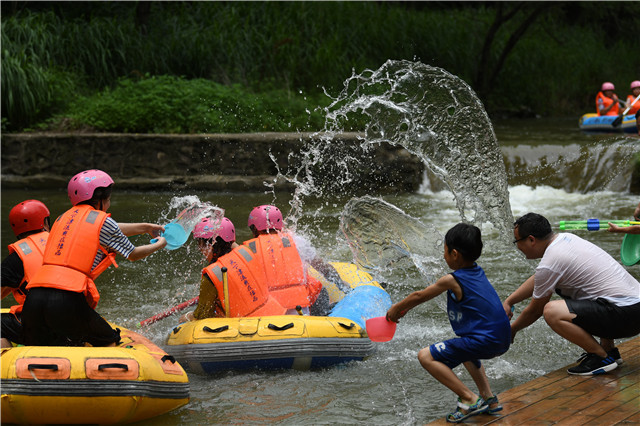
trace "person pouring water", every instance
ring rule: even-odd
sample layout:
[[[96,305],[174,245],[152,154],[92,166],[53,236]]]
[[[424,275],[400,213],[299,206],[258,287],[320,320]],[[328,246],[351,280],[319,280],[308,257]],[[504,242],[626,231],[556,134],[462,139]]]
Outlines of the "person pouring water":
[[[481,254],[483,246],[480,229],[470,224],[460,223],[452,227],[444,236],[444,258],[448,266],[454,271],[440,278],[436,282],[421,290],[413,292],[400,302],[393,304],[386,314],[387,320],[397,322],[411,309],[446,292],[447,298],[447,312],[450,323],[457,337],[436,343],[419,351],[418,358],[421,365],[436,379],[458,395],[457,409],[446,416],[446,421],[453,423],[459,423],[471,416],[486,412],[491,414],[502,410],[497,397],[493,394],[483,366],[480,360],[493,358],[506,352],[510,345],[511,332],[508,318],[503,311],[501,300],[482,269],[476,262]],[[461,364],[465,366],[478,388],[479,396],[470,390],[452,370]]]
[[[61,215],[52,226],[44,252],[43,263],[27,286],[28,293],[23,306],[22,319],[25,345],[48,346],[115,346],[120,340],[120,329],[114,330],[95,310],[100,297],[94,280],[112,264],[116,266],[115,252],[132,261],[141,259],[166,246],[165,238],[157,236],[164,230],[164,226],[148,223],[116,223],[106,211],[110,208],[113,179],[104,171],[92,169],[78,173],[68,183],[68,194],[73,207]],[[157,242],[136,247],[126,237],[145,233],[157,238]]]

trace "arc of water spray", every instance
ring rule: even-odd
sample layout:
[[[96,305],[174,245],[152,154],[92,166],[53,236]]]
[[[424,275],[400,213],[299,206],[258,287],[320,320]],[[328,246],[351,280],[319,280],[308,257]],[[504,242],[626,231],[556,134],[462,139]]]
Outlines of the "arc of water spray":
[[[434,267],[439,269],[442,257],[442,249],[441,245],[442,235],[431,225],[426,225],[416,218],[410,216],[395,206],[380,199],[368,196],[353,198],[345,205],[340,220],[340,228],[346,239],[352,251],[356,263],[368,270],[383,269],[407,259],[429,276],[433,274]],[[424,271],[424,263],[430,263],[430,271]]]
[[[417,62],[389,60],[376,71],[367,70],[361,74],[353,74],[344,84],[344,88],[327,109],[327,121],[325,127],[329,134],[339,133],[350,114],[360,114],[370,118],[365,128],[365,143],[372,144],[384,142],[400,145],[421,159],[425,165],[449,187],[453,194],[462,220],[472,222],[481,227],[483,222],[490,222],[497,229],[504,244],[509,243],[513,218],[509,202],[508,189],[505,167],[492,124],[481,102],[469,85],[459,78],[442,69]],[[476,214],[471,220],[466,217],[472,210]]]

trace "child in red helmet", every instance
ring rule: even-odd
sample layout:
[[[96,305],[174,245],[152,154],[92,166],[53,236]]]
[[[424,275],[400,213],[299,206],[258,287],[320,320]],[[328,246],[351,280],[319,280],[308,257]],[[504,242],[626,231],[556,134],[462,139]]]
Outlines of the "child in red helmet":
[[[3,299],[11,293],[18,304],[11,307],[9,313],[2,313],[1,318],[2,325],[1,330],[1,347],[12,347],[11,342],[18,344],[23,344],[21,316],[22,308],[28,291],[26,288],[28,283],[42,264],[44,251],[50,230],[50,213],[45,204],[37,200],[26,200],[13,207],[9,214],[9,222],[17,240],[8,246],[10,254],[2,262],[1,270],[2,294]]]

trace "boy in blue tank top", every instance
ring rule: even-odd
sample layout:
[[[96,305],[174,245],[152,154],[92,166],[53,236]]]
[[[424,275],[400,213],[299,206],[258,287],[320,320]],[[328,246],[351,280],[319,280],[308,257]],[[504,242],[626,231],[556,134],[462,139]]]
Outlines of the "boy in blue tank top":
[[[447,313],[451,326],[458,337],[434,344],[419,351],[418,358],[422,366],[435,378],[458,395],[457,409],[446,416],[446,420],[455,424],[471,416],[485,412],[494,413],[501,410],[497,397],[493,395],[483,366],[479,359],[489,359],[503,354],[508,350],[511,339],[510,324],[499,297],[485,275],[484,270],[474,262],[480,257],[483,245],[479,228],[469,224],[459,223],[445,234],[444,257],[447,265],[455,271],[442,277],[433,284],[424,289],[412,293],[403,300],[391,306],[387,313],[387,319],[396,323],[411,309],[445,292],[447,296]],[[452,370],[460,364],[465,366],[477,386],[480,395],[475,394],[463,383]]]

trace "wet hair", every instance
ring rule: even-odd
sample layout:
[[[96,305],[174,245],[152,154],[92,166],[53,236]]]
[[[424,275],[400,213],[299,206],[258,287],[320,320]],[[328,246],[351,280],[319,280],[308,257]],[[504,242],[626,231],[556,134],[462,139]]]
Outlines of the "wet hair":
[[[518,227],[518,234],[522,239],[531,236],[543,240],[549,237],[552,233],[551,225],[545,217],[536,213],[528,213],[514,221],[514,227]]]
[[[235,241],[229,242],[225,241],[221,236],[217,236],[215,240],[215,244],[213,244],[212,249],[213,257],[217,259],[217,258],[228,253],[232,250],[232,245]]]
[[[78,203],[78,205],[84,204],[88,204],[95,207],[100,203],[100,201],[108,199],[112,193],[112,185],[105,187],[101,187],[95,188],[92,197],[89,199]]]
[[[464,223],[459,223],[447,231],[445,238],[445,243],[450,254],[454,249],[459,252],[466,261],[476,261],[480,256],[482,251],[483,245],[481,237],[481,232],[479,228],[473,225]]]
[[[228,242],[223,239],[219,235],[215,239],[211,238],[208,239],[200,238],[197,240],[204,241],[212,247],[211,251],[212,255],[212,261],[214,262],[220,257],[228,253],[232,250],[232,244],[235,242]]]

